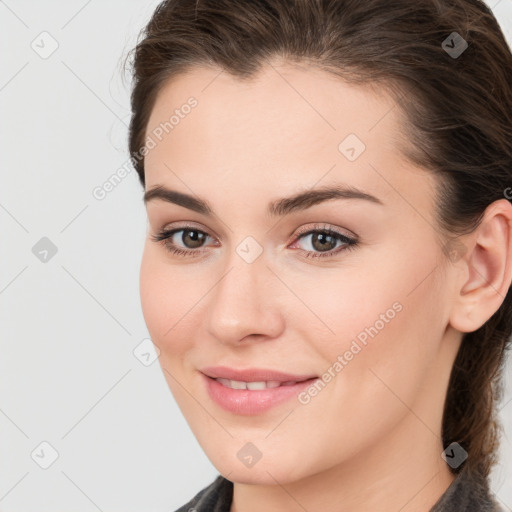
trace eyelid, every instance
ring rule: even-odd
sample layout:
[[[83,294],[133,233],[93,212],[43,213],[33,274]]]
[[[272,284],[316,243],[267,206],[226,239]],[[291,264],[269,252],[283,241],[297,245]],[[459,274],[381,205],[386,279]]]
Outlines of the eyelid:
[[[181,222],[177,221],[177,222],[170,224],[166,224],[161,228],[157,229],[157,233],[169,233],[174,232],[174,234],[177,232],[188,229],[198,231],[204,234],[213,239],[217,238],[220,240],[222,238],[211,235],[208,229],[206,229],[201,225],[192,221],[185,221]]]
[[[338,228],[331,227],[330,225],[324,223],[324,225],[316,224],[307,228],[303,228],[296,236],[290,247],[302,254],[304,258],[319,260],[319,261],[332,259],[346,252],[359,247],[360,241],[358,235],[348,235],[344,233]],[[301,239],[306,238],[315,233],[326,233],[341,242],[341,247],[324,251],[317,252],[299,248],[296,249],[292,246],[299,243]]]
[[[332,225],[324,223],[315,223],[311,226],[308,226],[304,228],[300,228],[296,235],[295,234],[296,239],[303,235],[318,231],[329,231],[345,237],[351,239],[358,240],[358,236],[355,234],[343,228],[334,227]],[[344,229],[345,232],[340,231]]]
[[[292,243],[295,243],[301,236],[318,231],[329,231],[335,234],[344,236],[349,239],[352,239],[356,241],[359,239],[357,235],[345,229],[345,232],[338,231],[344,228],[338,228],[326,223],[313,223],[313,224],[305,227],[299,228],[299,230],[295,233],[294,238]],[[193,229],[202,232],[211,238],[216,238],[200,225],[192,221],[186,221],[180,224],[178,220],[174,226],[174,224],[164,226],[157,231],[160,233],[166,232],[167,233],[174,231],[174,232],[188,229]],[[220,236],[218,240],[221,240]]]
[[[343,243],[344,247],[327,251],[322,251],[318,252],[301,249],[293,249],[309,258],[331,258],[344,251],[353,249],[359,245],[359,236],[352,234],[346,234],[340,231],[343,228],[333,227],[329,224],[323,223],[316,223],[313,225],[307,226],[299,229],[290,245],[297,243],[302,238],[314,233],[323,232],[335,237]],[[179,254],[186,257],[195,257],[200,256],[207,251],[207,246],[203,246],[195,249],[186,248],[182,248],[173,243],[171,244],[167,241],[174,236],[177,232],[189,230],[200,232],[214,240],[215,247],[219,245],[215,237],[210,235],[208,231],[197,226],[189,221],[176,225],[168,225],[159,230],[156,235],[151,235],[151,239],[156,242],[163,242],[167,250],[171,253]]]

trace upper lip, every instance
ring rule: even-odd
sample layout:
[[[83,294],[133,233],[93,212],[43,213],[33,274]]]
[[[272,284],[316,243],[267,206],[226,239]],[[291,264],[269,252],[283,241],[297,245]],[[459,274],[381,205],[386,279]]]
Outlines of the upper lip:
[[[212,366],[201,369],[202,373],[212,378],[223,378],[231,380],[249,382],[272,381],[286,382],[291,381],[298,382],[314,378],[316,378],[316,375],[306,374],[291,374],[279,371],[269,369],[255,368],[237,369],[224,366]]]

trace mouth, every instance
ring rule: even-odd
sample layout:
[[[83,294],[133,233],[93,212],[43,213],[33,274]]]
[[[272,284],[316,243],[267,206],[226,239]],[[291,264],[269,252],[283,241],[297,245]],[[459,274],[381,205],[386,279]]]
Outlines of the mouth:
[[[224,366],[215,366],[213,367],[205,367],[200,371],[207,376],[214,379],[222,379],[222,383],[226,384],[226,380],[234,383],[234,386],[241,386],[242,383],[249,384],[259,384],[261,388],[261,383],[270,384],[265,387],[276,387],[285,384],[302,382],[319,376],[312,374],[294,374],[272,369],[254,368],[240,369]],[[235,389],[245,389],[240,387],[235,387]]]
[[[208,375],[203,372],[218,373],[223,372],[233,376],[235,372],[239,376],[241,371],[221,369],[214,371],[202,370],[202,377],[205,383],[206,391],[211,400],[223,409],[238,415],[255,415],[263,413],[294,398],[296,399],[303,390],[320,378],[313,376],[295,376],[278,372],[260,370],[256,371],[250,370],[245,372],[260,375],[279,377],[271,380],[265,380],[259,377],[262,380],[237,379]]]

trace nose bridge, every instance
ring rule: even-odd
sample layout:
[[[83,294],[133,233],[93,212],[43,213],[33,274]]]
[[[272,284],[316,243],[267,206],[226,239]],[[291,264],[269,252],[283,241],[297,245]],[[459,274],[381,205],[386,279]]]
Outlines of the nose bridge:
[[[251,241],[246,241],[233,248],[230,256],[226,261],[225,270],[212,291],[210,314],[208,321],[210,333],[220,341],[235,343],[251,334],[271,336],[276,336],[282,325],[279,308],[271,296],[273,287],[268,285],[273,273],[267,268],[267,261],[262,252],[255,257],[256,248]]]

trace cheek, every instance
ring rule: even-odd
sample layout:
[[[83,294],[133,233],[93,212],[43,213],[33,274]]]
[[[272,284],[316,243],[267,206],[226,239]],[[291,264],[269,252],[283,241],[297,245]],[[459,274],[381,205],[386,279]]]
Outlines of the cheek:
[[[161,359],[170,351],[175,355],[185,350],[184,341],[191,338],[183,334],[183,330],[190,322],[189,318],[194,312],[193,305],[195,301],[193,296],[189,298],[187,292],[190,288],[190,283],[188,284],[180,277],[180,273],[176,266],[170,265],[163,260],[161,254],[147,243],[142,258],[140,269],[139,284],[142,312],[149,332],[153,341],[161,349]]]
[[[140,268],[139,284],[141,304],[144,317],[149,331],[154,341],[156,341],[154,335],[162,331],[164,322],[163,315],[167,306],[166,302],[169,296],[164,296],[163,293],[165,287],[164,282],[159,276],[160,270],[160,266],[154,262],[151,251],[148,247],[148,241],[144,250]]]
[[[367,412],[370,421],[373,411],[386,410],[391,415],[403,412],[403,406],[400,401],[410,404],[414,401],[427,375],[435,364],[445,325],[443,312],[442,285],[436,278],[435,272],[425,279],[436,265],[424,260],[411,259],[407,265],[398,258],[383,271],[368,272],[364,282],[366,286],[356,286],[356,282],[344,284],[351,290],[349,301],[345,292],[342,299],[332,301],[345,305],[333,330],[339,333],[335,342],[324,352],[332,363],[342,358],[342,363],[333,370],[339,370],[335,379],[337,402],[351,405]]]
[[[421,383],[422,377],[434,361],[442,339],[445,321],[442,283],[437,274],[434,252],[419,257],[414,249],[389,256],[366,266],[364,274],[349,270],[343,273],[343,279],[333,274],[317,280],[314,288],[307,279],[297,289],[297,294],[308,298],[307,303],[310,308],[323,322],[325,330],[320,320],[313,318],[298,320],[303,326],[305,340],[309,337],[316,346],[326,364],[325,371],[342,358],[342,362],[330,370],[340,384],[340,393],[353,393],[357,388],[357,395],[367,395],[370,403],[378,390],[382,398],[392,395],[384,383],[410,396]],[[320,326],[324,336],[311,337],[311,321]]]

